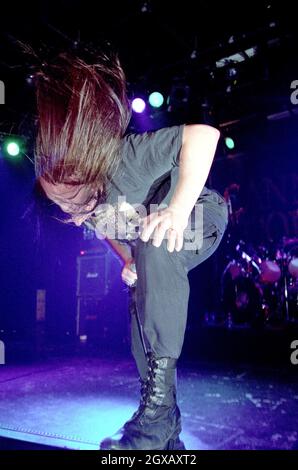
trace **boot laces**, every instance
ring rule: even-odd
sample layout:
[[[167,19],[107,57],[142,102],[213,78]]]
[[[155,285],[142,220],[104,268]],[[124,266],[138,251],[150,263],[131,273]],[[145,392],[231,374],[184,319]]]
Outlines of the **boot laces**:
[[[142,381],[141,390],[141,405],[145,406],[149,404],[152,400],[154,396],[155,392],[155,385],[156,369],[158,366],[157,362],[151,357],[150,357],[148,361],[148,369],[147,376],[145,381]]]
[[[141,397],[139,406],[132,418],[132,421],[139,419],[143,416],[146,409],[151,402],[154,396],[155,392],[154,380],[156,375],[156,371],[155,371],[158,366],[157,362],[150,356],[148,358],[148,370],[147,375],[145,380],[140,379],[141,389]]]

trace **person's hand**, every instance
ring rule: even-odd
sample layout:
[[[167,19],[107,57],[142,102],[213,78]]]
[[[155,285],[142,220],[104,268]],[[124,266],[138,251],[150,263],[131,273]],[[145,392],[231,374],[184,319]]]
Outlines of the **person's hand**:
[[[136,284],[137,278],[136,267],[133,259],[128,259],[130,260],[127,260],[122,270],[121,277],[124,283],[131,287],[132,287]]]
[[[142,231],[140,237],[142,241],[147,242],[151,237],[153,246],[159,247],[166,236],[167,240],[167,248],[169,252],[179,251],[183,248],[183,235],[188,223],[188,218],[185,213],[170,206],[168,208],[152,213],[148,216],[142,219]]]

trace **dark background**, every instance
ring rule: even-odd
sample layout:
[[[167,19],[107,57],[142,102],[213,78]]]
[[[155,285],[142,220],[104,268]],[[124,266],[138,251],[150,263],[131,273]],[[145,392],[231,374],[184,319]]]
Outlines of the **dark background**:
[[[283,237],[297,237],[297,105],[291,103],[291,82],[298,79],[296,19],[292,2],[245,2],[185,1],[181,3],[166,1],[58,1],[25,2],[1,9],[0,44],[0,78],[5,84],[5,105],[0,105],[0,132],[26,136],[27,140],[27,153],[32,159],[35,130],[34,74],[35,64],[21,52],[17,39],[29,43],[46,57],[59,50],[80,48],[86,44],[94,51],[109,44],[118,52],[127,76],[129,96],[147,96],[150,91],[161,90],[167,99],[161,110],[149,110],[145,119],[133,114],[129,130],[139,131],[188,122],[205,122],[220,128],[222,135],[215,160],[207,184],[222,193],[232,182],[240,185],[237,204],[245,209],[236,227],[231,224],[221,246],[215,255],[202,266],[190,273],[191,293],[187,337],[185,352],[191,355],[204,354],[193,345],[209,343],[208,353],[220,350],[210,345],[210,336],[220,333],[204,329],[203,322],[206,312],[220,312],[220,276],[240,239],[253,246],[263,245],[276,248],[281,244]],[[63,345],[75,338],[76,290],[76,259],[81,250],[94,248],[94,242],[84,240],[83,230],[62,224],[34,204],[32,193],[34,178],[33,165],[25,157],[15,162],[5,159],[2,151],[0,163],[1,236],[0,257],[0,328],[3,337],[31,341],[35,328],[36,289],[47,289],[46,338]],[[110,306],[110,315],[107,319],[108,338],[115,350],[127,349],[127,292],[120,280],[121,264],[110,251],[107,256],[113,276],[106,305]],[[262,357],[272,358],[265,344],[265,334],[263,330],[258,335]],[[235,348],[241,349],[243,331],[236,331],[233,337],[237,344],[230,354],[235,358]],[[235,139],[235,147],[231,152],[225,147],[224,139],[227,135]],[[240,52],[245,59],[240,64],[226,58]],[[282,358],[289,353],[283,336],[280,340]],[[220,339],[231,345],[231,332],[224,331]],[[255,49],[255,55],[249,59],[242,51]],[[217,62],[225,58],[225,67],[218,67]],[[248,340],[255,341],[255,335]]]

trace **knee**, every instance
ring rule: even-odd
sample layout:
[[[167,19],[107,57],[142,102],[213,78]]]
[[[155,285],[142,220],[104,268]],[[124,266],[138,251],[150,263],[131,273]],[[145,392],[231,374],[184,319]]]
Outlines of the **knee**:
[[[151,263],[162,263],[166,261],[170,258],[171,253],[167,251],[167,240],[163,240],[159,247],[154,246],[151,241],[145,242],[139,239],[135,250],[135,254],[136,264],[139,261],[144,260]]]

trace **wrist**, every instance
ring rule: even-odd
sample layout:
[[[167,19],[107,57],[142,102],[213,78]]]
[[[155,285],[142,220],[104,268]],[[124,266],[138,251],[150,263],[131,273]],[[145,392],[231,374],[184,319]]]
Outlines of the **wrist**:
[[[182,221],[180,222],[183,224],[187,224],[191,211],[183,206],[180,205],[175,203],[170,203],[169,208],[169,210],[173,212],[178,219]]]
[[[125,265],[128,266],[134,264],[135,262],[133,258],[127,258],[123,261],[125,261]]]

